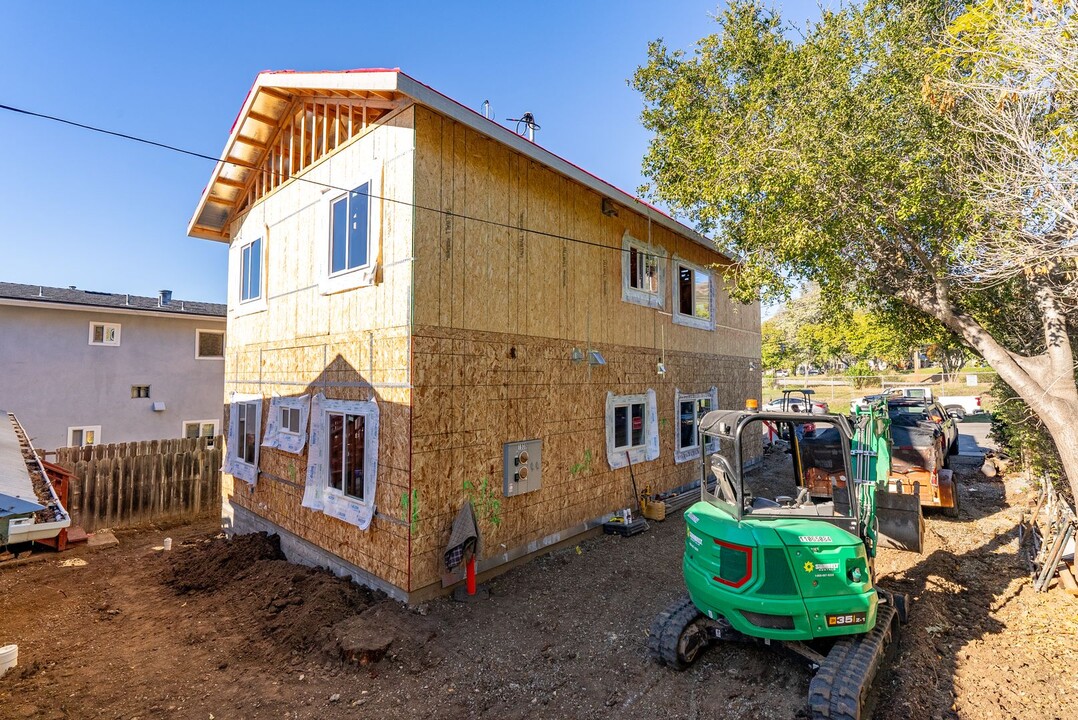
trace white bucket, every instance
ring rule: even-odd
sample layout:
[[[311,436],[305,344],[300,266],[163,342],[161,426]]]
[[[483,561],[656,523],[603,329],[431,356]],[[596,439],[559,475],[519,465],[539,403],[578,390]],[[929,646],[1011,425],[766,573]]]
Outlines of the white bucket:
[[[163,549],[166,551],[170,551],[172,546],[172,540],[169,536],[163,539]]]
[[[18,645],[12,644],[0,647],[0,676],[3,676],[7,670],[17,665],[18,653]]]

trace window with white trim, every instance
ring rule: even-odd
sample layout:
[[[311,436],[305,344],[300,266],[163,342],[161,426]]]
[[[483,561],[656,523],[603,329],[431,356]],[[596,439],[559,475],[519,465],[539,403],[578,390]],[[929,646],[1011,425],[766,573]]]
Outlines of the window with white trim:
[[[196,329],[196,359],[222,359],[224,356],[224,348],[225,336],[224,331]]]
[[[344,195],[331,201],[331,207],[329,272],[331,276],[368,266],[370,262],[369,229],[370,207],[370,183],[366,182]]]
[[[235,456],[236,460],[247,465],[254,466],[257,458],[259,414],[261,404],[259,400],[254,402],[238,402],[233,404],[232,410],[237,413],[237,446]]]
[[[79,447],[99,444],[101,435],[101,426],[79,426],[68,428],[68,447]]]
[[[700,457],[700,446],[699,425],[704,415],[717,407],[718,397],[718,389],[714,387],[704,393],[683,393],[675,388],[675,415],[677,422],[675,429],[675,462],[679,463]],[[707,451],[717,451],[717,438],[709,438]]]
[[[183,424],[183,438],[192,439],[208,437],[215,437],[218,433],[218,420],[197,420],[195,421],[185,421]]]
[[[301,408],[283,406],[279,408],[279,425],[280,431],[294,435],[299,435],[302,429],[301,424]]]
[[[626,233],[623,238],[622,247],[622,295],[624,301],[656,308],[662,308],[664,303],[667,256],[661,248],[640,241]]]
[[[258,238],[242,246],[240,251],[241,255],[240,296],[240,302],[246,302],[260,298],[262,294],[262,239]]]
[[[150,385],[136,385],[131,387],[131,395],[132,399],[146,399],[150,398]]]
[[[712,273],[702,267],[674,257],[673,321],[679,324],[706,329],[714,329],[714,291]]]
[[[362,415],[339,412],[327,412],[326,417],[328,445],[326,451],[327,489],[338,491],[345,496],[365,501],[364,475],[366,418]]]
[[[189,439],[208,438],[209,440],[206,445],[207,448],[213,448],[215,444],[213,440],[218,434],[218,420],[197,420],[183,422],[182,438]]]
[[[645,434],[646,406],[644,402],[627,402],[623,403],[615,401],[613,422],[614,426],[614,450],[623,451],[644,447],[646,440]]]
[[[111,323],[91,322],[89,326],[89,345],[114,346],[120,346],[120,339],[121,325],[117,323]]]

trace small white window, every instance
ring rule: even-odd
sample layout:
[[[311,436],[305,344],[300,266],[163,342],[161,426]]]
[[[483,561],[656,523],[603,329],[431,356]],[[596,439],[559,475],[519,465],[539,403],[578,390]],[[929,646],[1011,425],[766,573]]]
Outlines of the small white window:
[[[615,469],[627,466],[630,462],[637,463],[655,459],[659,456],[658,419],[654,390],[648,390],[645,394],[617,396],[612,393],[607,393],[606,408],[606,426],[607,456],[610,466]]]
[[[623,451],[645,447],[645,421],[646,409],[644,401],[625,403],[616,403],[614,407],[614,450]]]
[[[218,420],[197,420],[195,421],[185,421],[183,424],[183,437],[189,439],[209,437],[215,437],[218,433]]]
[[[624,301],[656,308],[662,308],[664,303],[667,259],[665,251],[658,247],[640,241],[625,233],[622,244],[622,293]]]
[[[259,447],[261,431],[262,399],[261,395],[253,395],[233,393],[230,403],[227,450],[224,467],[225,472],[254,486],[258,480]]]
[[[131,387],[131,395],[132,399],[147,399],[151,397],[150,392],[150,385],[136,385]]]
[[[259,238],[241,247],[241,266],[240,287],[240,302],[245,302],[261,298],[262,276],[261,270],[262,264],[262,240]]]
[[[101,440],[101,426],[68,427],[68,447],[79,447],[99,444]]]
[[[330,276],[368,266],[369,262],[369,233],[370,183],[366,182],[346,194],[334,199],[331,203],[330,244]]]
[[[679,463],[700,457],[699,436],[699,421],[709,412],[717,407],[717,388],[713,388],[707,393],[684,394],[675,390],[675,416],[677,420],[675,432],[675,462]],[[717,438],[709,441],[708,447],[709,451],[717,448]]]
[[[280,431],[294,435],[298,435],[301,431],[301,408],[297,407],[280,407]]]
[[[196,329],[196,358],[201,359],[220,359],[224,357],[224,353],[225,335],[223,331]]]
[[[120,346],[120,339],[121,325],[116,323],[109,323],[91,322],[89,326],[89,345],[116,346]]]
[[[714,292],[712,274],[704,268],[674,257],[673,318],[674,323],[710,330],[714,328]]]

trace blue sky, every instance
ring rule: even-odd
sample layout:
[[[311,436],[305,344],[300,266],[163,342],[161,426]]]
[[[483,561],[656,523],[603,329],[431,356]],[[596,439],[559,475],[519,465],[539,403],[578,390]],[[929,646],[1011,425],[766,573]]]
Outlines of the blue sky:
[[[217,156],[255,75],[263,69],[317,70],[394,66],[476,110],[489,98],[499,122],[531,110],[541,128],[535,140],[544,146],[631,193],[641,184],[640,165],[649,137],[639,124],[640,98],[625,82],[645,59],[648,41],[662,37],[670,47],[686,48],[715,29],[716,3],[691,0],[499,2],[243,3],[207,2],[42,2],[5,0],[0,6],[4,40],[0,45],[0,102],[115,130]],[[6,172],[0,173],[0,280],[149,295],[171,288],[177,298],[225,301],[225,246],[185,236],[187,224],[213,163],[0,111],[0,133]],[[786,19],[801,21],[820,15],[815,0],[776,2]]]

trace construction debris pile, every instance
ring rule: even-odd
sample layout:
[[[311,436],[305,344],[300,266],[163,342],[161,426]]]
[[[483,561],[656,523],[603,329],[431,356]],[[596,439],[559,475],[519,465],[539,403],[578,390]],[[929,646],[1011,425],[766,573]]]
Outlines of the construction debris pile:
[[[68,518],[68,514],[60,502],[51,483],[42,468],[39,460],[22,427],[13,416],[8,414],[14,428],[32,485],[38,503],[45,507],[34,514],[35,523],[50,523],[64,520]]]
[[[1039,592],[1047,591],[1053,579],[1058,576],[1062,587],[1072,595],[1078,595],[1078,585],[1074,572],[1076,532],[1078,528],[1075,512],[1053,486],[1048,478],[1043,478],[1040,499],[1028,526],[1022,525],[1023,540],[1027,536],[1029,540],[1027,551],[1034,589]]]

